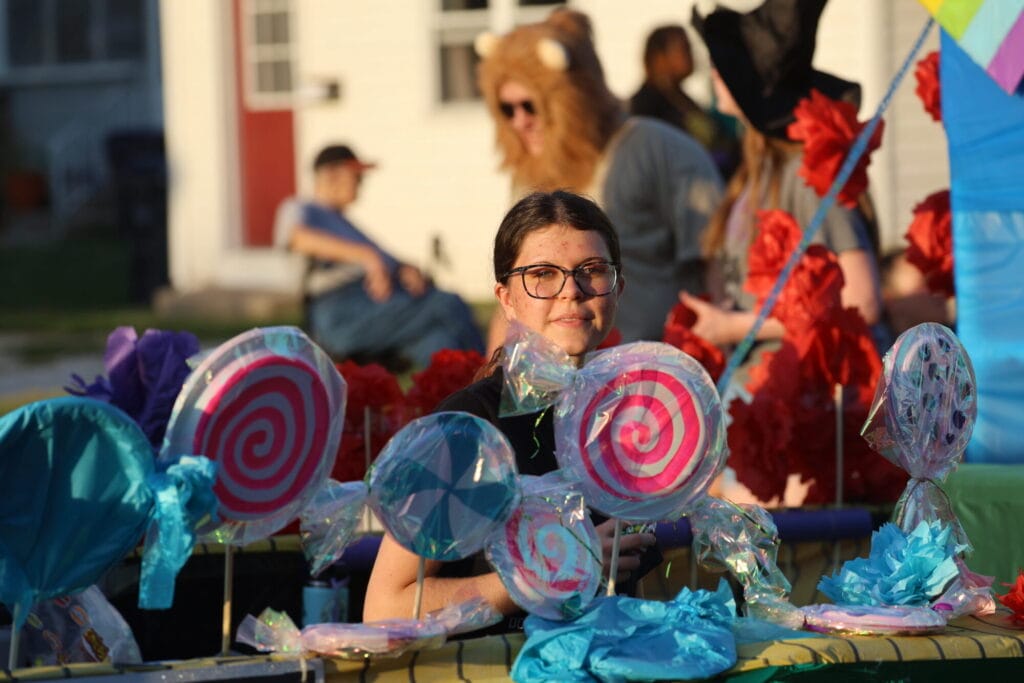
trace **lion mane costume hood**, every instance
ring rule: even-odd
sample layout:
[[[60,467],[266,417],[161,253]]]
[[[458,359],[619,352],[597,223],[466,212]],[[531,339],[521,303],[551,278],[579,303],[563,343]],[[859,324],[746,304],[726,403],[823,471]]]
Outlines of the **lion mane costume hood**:
[[[582,193],[589,188],[605,147],[625,118],[623,105],[607,88],[602,67],[593,46],[591,22],[586,15],[573,10],[556,9],[545,21],[519,27],[501,37],[488,33],[479,35],[474,46],[481,59],[478,69],[478,83],[496,126],[496,144],[503,157],[501,167],[511,172],[515,191],[567,189]],[[537,113],[544,127],[543,152],[538,155],[530,155],[499,108],[498,89],[507,81],[516,81],[534,94]]]

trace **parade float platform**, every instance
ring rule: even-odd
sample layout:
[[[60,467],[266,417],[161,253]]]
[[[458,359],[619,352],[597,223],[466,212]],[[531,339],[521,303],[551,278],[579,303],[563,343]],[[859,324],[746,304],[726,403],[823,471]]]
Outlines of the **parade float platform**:
[[[738,646],[738,663],[715,680],[755,682],[772,680],[827,681],[911,680],[958,681],[973,678],[1015,680],[1024,670],[1024,630],[1012,629],[1004,612],[986,618],[968,617],[953,621],[941,635],[898,637],[857,636],[805,638],[754,643]],[[254,680],[278,683],[306,681],[325,682],[357,681],[388,682],[509,681],[509,671],[525,639],[521,634],[452,641],[438,649],[416,652],[394,659],[352,661],[318,658],[303,660],[278,656],[222,657],[124,667],[101,664],[41,667],[0,674],[0,681],[35,681],[87,677],[91,683]]]
[[[827,681],[884,680],[918,677],[922,680],[965,680],[973,676],[1018,676],[1024,672],[1024,629],[1014,627],[1006,611],[983,617],[966,617],[954,621],[939,635],[898,637],[858,636],[823,636],[752,643],[739,646],[737,665],[716,680],[745,681],[790,680]],[[92,682],[227,681],[505,681],[524,641],[522,633],[451,641],[438,649],[410,653],[398,658],[353,660],[314,658],[303,660],[281,655],[192,656],[137,665],[81,664],[27,668],[0,673],[0,682],[87,678]],[[867,553],[871,531],[888,516],[888,508],[841,508],[776,510],[772,513],[782,539],[778,564],[794,586],[789,597],[796,605],[822,601],[816,588],[818,580],[846,560]],[[172,632],[190,634],[178,647],[216,651],[219,606],[217,590],[223,546],[200,543],[179,579],[177,598],[172,611],[126,613],[147,660],[163,633],[163,651],[172,650]],[[278,536],[240,550],[236,567],[236,624],[242,612],[262,610],[268,597],[286,609],[300,601],[304,565],[297,536]],[[683,586],[712,587],[720,576],[700,569],[691,557],[689,524],[660,524],[657,532],[666,556],[663,565],[649,574],[640,586],[648,599],[667,599]],[[359,614],[360,587],[372,566],[380,536],[368,534],[350,547],[343,558],[352,579],[352,616]],[[129,594],[138,560],[130,557],[112,573]],[[211,619],[202,619],[186,611],[200,602],[208,605]],[[200,638],[192,634],[205,621],[212,622]],[[980,474],[1007,476],[985,468]]]

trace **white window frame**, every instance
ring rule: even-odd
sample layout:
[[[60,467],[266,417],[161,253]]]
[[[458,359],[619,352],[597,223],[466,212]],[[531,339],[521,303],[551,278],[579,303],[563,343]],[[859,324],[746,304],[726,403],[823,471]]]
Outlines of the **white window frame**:
[[[468,45],[472,46],[477,35],[486,31],[501,35],[520,25],[542,21],[556,6],[569,4],[565,2],[536,6],[519,6],[519,0],[488,0],[487,8],[462,10],[443,10],[443,0],[435,0],[433,35],[430,44],[434,54],[435,101],[442,106],[456,106],[470,102],[479,102],[479,97],[444,99],[441,51],[444,46]]]
[[[293,0],[241,0],[240,7],[242,76],[244,102],[248,110],[279,110],[293,108],[297,73],[294,44],[296,37],[295,9]],[[285,13],[288,17],[288,42],[269,45],[257,45],[255,41],[255,20],[257,15],[264,13]],[[284,60],[288,65],[291,90],[283,91],[266,92],[257,90],[258,78],[257,73],[260,63]]]
[[[61,0],[35,0],[42,7],[43,21],[43,59],[41,63],[24,65],[12,64],[8,60],[9,34],[12,28],[7,21],[8,0],[0,0],[0,83],[11,85],[117,79],[127,77],[142,69],[153,46],[148,28],[148,15],[152,10],[149,2],[142,2],[142,12],[139,30],[142,44],[138,58],[127,58],[111,59],[104,56],[80,62],[58,62],[56,12]],[[107,12],[107,0],[89,0],[92,7],[89,27],[90,39],[99,50],[103,50],[106,43],[107,24],[104,19]]]

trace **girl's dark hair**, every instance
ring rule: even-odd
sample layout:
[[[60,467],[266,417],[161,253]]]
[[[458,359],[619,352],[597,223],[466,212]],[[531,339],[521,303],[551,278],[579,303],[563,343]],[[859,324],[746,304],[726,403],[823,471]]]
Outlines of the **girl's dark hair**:
[[[545,228],[553,224],[569,227],[583,231],[595,231],[601,236],[609,250],[610,260],[616,264],[622,263],[617,233],[606,215],[591,199],[563,190],[558,190],[551,192],[535,192],[518,201],[508,212],[500,224],[494,241],[493,260],[495,280],[504,283],[507,274],[513,267],[523,242],[527,235],[534,231]]]

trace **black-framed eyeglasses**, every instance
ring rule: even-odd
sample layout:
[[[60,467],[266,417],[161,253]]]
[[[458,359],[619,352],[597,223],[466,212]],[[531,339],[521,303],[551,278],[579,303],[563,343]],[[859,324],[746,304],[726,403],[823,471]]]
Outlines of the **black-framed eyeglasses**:
[[[536,115],[536,109],[533,100],[528,99],[515,102],[500,101],[499,108],[505,118],[510,120],[514,117],[516,108],[521,108],[527,114],[531,116]]]
[[[520,273],[526,293],[533,298],[542,299],[550,299],[558,296],[563,289],[567,279],[571,275],[579,289],[585,294],[591,296],[606,296],[614,290],[618,281],[619,265],[612,262],[603,260],[584,263],[570,270],[551,264],[537,264],[524,266],[512,269],[505,274],[504,279]]]

